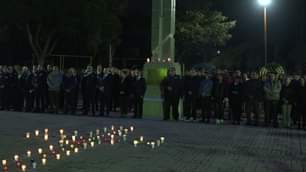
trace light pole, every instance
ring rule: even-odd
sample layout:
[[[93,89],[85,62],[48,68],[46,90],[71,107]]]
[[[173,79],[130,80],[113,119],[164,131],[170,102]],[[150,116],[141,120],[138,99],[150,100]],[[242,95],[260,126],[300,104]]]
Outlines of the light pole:
[[[267,65],[268,57],[268,40],[267,35],[268,31],[267,20],[267,7],[270,3],[271,5],[272,0],[258,0],[258,3],[262,6],[264,7],[264,38],[265,54],[265,65]]]

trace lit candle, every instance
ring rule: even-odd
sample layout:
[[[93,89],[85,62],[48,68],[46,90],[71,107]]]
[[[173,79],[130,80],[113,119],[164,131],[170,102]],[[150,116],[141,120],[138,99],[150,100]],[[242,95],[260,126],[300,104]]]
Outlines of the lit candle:
[[[155,142],[151,142],[151,146],[153,150],[155,147]]]
[[[70,146],[70,148],[74,149],[72,148],[76,147],[72,144]]]
[[[147,63],[150,63],[150,58],[147,58]]]
[[[71,152],[70,154],[70,150],[67,150],[66,153],[67,156],[70,156]]]
[[[78,136],[78,131],[76,129],[74,132],[75,137],[76,136]]]
[[[142,136],[140,136],[140,142],[143,142],[144,141],[144,137]]]
[[[138,147],[137,146],[139,142],[136,140],[133,141],[134,147]]]
[[[19,155],[14,155],[14,159],[15,161],[19,161]]]
[[[112,132],[113,131],[114,131],[115,128],[113,124],[111,127]]]
[[[134,127],[132,125],[130,128],[131,133],[132,132],[134,131]]]
[[[94,147],[95,143],[94,142],[90,142],[91,147]]]
[[[26,165],[23,164],[21,167],[22,172],[26,172]]]
[[[45,134],[44,137],[44,141],[48,141],[49,137],[48,138],[48,134]]]
[[[43,158],[47,158],[47,154],[43,154]]]
[[[35,136],[39,136],[39,130],[35,130]]]
[[[114,140],[112,138],[110,143],[112,144],[110,145],[114,145]]]
[[[7,160],[2,160],[2,164],[3,168],[5,166],[7,166]]]
[[[64,140],[59,140],[59,144],[61,148],[62,146],[63,148]]]
[[[171,62],[171,58],[168,58],[167,61],[170,62]]]
[[[49,131],[47,127],[46,129],[44,129],[45,134],[48,134],[48,130]]]
[[[88,146],[88,145],[85,141],[83,144],[83,148],[86,150]]]
[[[165,141],[165,137],[162,137],[160,138],[162,145]]]
[[[123,141],[125,142],[127,138],[127,135],[125,133],[123,136]]]
[[[80,150],[76,147],[75,149],[74,147],[74,153],[78,153],[79,151]]]
[[[76,140],[76,136],[72,136],[72,141],[75,142]]]
[[[43,149],[41,148],[39,148],[38,151],[39,154],[42,154],[43,153]]]
[[[96,134],[97,136],[100,135],[100,130],[98,129],[96,129]]]
[[[60,160],[61,159],[61,155],[60,154],[56,154],[56,160]]]
[[[64,134],[64,130],[62,129],[59,130],[60,135],[63,135]]]
[[[53,145],[49,145],[49,150],[52,151],[54,150],[54,146]]]
[[[29,149],[27,152],[27,156],[28,158],[31,157],[31,151]]]
[[[29,139],[30,137],[30,132],[27,132],[26,134],[26,138]]]
[[[42,165],[46,165],[47,161],[47,159],[46,158],[42,158]]]
[[[66,140],[65,143],[67,145],[69,145],[69,140]]]
[[[114,135],[112,133],[111,138],[112,139],[114,139]]]
[[[128,129],[124,129],[125,134],[128,134]]]

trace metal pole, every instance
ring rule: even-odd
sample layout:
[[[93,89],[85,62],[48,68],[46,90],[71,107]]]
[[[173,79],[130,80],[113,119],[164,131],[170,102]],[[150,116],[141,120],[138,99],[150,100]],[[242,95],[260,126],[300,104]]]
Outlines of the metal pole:
[[[268,49],[268,41],[267,34],[268,30],[267,25],[267,7],[264,7],[264,35],[265,51],[265,66],[267,65],[268,61],[268,51],[267,53]]]

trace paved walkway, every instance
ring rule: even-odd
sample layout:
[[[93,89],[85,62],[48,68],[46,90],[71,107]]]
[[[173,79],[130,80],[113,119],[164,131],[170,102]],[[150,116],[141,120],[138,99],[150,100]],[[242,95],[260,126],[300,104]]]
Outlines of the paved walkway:
[[[51,161],[47,167],[38,169],[39,172],[148,172],[247,172],[301,172],[305,171],[306,165],[306,132],[302,131],[270,128],[256,128],[244,126],[219,126],[195,123],[175,122],[167,122],[146,119],[142,120],[106,118],[80,117],[60,115],[36,114],[31,114],[8,112],[0,112],[0,159],[11,157],[14,154],[26,150],[28,146],[32,147],[36,146],[34,142],[28,143],[22,137],[26,131],[34,130],[38,128],[42,129],[47,127],[51,132],[63,128],[72,131],[77,128],[81,132],[85,132],[106,126],[115,125],[135,126],[136,129],[133,135],[135,137],[142,135],[146,138],[152,138],[156,139],[162,136],[166,136],[166,144],[158,149],[153,150],[147,147],[143,146],[136,148],[129,144],[119,144],[114,146],[102,145],[93,150],[86,151],[74,156],[64,158],[62,161]]]

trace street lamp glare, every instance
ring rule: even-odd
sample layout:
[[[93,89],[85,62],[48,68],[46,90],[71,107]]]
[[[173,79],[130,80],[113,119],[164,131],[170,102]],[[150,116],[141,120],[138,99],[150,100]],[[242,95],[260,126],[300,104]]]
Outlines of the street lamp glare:
[[[265,7],[272,3],[272,0],[258,0],[258,2],[261,6],[265,6]]]

